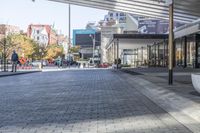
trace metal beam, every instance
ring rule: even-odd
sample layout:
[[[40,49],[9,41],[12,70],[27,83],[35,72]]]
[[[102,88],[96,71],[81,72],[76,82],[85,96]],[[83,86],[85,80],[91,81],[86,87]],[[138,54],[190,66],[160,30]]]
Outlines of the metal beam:
[[[125,12],[137,15],[149,17],[153,17],[162,19],[166,19],[168,18],[168,14],[166,10],[166,6],[162,4],[160,6],[153,4],[148,5],[143,2],[133,1],[131,5],[130,1],[125,0],[122,2],[118,2],[118,0],[108,1],[100,0],[102,1],[92,0],[79,0],[77,3],[77,0],[49,0],[52,1],[60,2],[64,3],[68,3],[76,5],[89,7],[101,9],[106,10],[118,11]],[[198,17],[199,16],[194,16],[190,14],[184,13],[183,13],[180,11],[176,13],[174,19],[177,21],[188,23],[189,23],[197,19]],[[150,8],[147,7],[150,6]],[[135,3],[138,2],[137,4]],[[141,6],[142,5],[144,6]]]

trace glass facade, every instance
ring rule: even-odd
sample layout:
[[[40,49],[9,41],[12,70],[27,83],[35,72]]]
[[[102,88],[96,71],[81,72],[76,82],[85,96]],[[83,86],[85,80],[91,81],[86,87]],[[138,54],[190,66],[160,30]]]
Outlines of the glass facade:
[[[200,36],[199,34],[196,34],[192,35],[176,39],[174,42],[174,67],[185,67],[196,68],[200,68]],[[166,41],[159,43],[149,46],[147,46],[148,56],[148,65],[154,67],[167,67],[168,65],[168,42]]]
[[[167,66],[167,59],[168,57],[167,52],[168,54],[167,49],[167,44],[165,40],[164,42],[158,43],[155,44],[147,47],[148,49],[148,66],[157,67],[163,67]]]
[[[122,58],[123,60],[123,64],[126,64],[131,65],[136,67],[141,66],[146,66],[147,64],[147,56],[148,58],[147,52],[147,48],[145,47],[139,47],[141,48],[133,49],[125,49],[124,48]]]
[[[200,68],[200,34],[194,34],[192,35],[191,35],[179,38],[174,40],[174,67],[183,67],[196,68]],[[163,42],[152,44],[154,45],[149,45],[145,47],[141,47],[133,50],[133,55],[130,56],[132,57],[128,57],[131,59],[130,63],[136,67],[142,66],[157,67],[167,67],[168,65],[168,42],[169,41],[165,40]]]

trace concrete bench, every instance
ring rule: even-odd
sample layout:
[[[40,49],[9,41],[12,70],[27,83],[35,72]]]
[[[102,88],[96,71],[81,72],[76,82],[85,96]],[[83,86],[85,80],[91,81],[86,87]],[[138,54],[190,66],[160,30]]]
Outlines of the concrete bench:
[[[200,74],[193,74],[191,75],[192,79],[192,83],[196,91],[200,93]]]

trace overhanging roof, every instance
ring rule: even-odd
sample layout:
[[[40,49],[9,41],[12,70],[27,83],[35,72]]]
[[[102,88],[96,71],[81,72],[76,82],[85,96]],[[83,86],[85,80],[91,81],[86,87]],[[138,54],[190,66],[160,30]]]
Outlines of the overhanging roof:
[[[168,7],[166,4],[165,0],[48,0],[50,1],[59,2],[68,4],[72,4],[82,6],[89,7],[106,10],[112,11],[116,11],[125,12],[141,16],[152,17],[163,19],[168,19]],[[188,23],[192,22],[200,18],[200,0],[174,0],[174,8],[175,6],[174,13],[174,20],[176,21]]]
[[[125,40],[130,39],[134,39],[149,40],[157,40],[161,39],[164,40],[168,39],[168,35],[166,34],[113,34],[113,37],[108,43],[105,47],[107,49],[108,49],[112,46],[110,45],[115,41],[113,40],[120,39],[127,39]]]
[[[166,34],[114,34],[113,37],[113,39],[167,39],[168,37],[168,35]]]

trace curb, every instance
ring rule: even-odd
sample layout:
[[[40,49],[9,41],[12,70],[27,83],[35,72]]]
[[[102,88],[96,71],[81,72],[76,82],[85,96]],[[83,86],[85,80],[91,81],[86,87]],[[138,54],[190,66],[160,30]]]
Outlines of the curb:
[[[43,72],[41,71],[30,71],[28,72],[21,72],[17,73],[7,74],[0,75],[0,79],[2,77],[15,76],[19,75],[28,74],[40,72]]]

